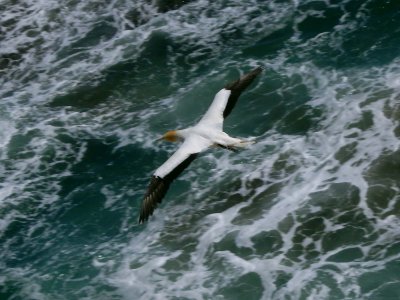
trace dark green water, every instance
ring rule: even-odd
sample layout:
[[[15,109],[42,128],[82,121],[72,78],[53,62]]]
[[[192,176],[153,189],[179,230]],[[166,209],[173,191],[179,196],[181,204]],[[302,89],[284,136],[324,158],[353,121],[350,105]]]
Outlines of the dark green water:
[[[96,1],[4,1],[0,3],[0,208],[0,299],[284,299],[400,299],[400,1],[361,1],[251,0],[183,1],[117,0],[107,3]],[[256,66],[263,66],[264,72],[252,87],[245,92],[225,124],[225,131],[233,136],[257,138],[258,143],[237,154],[214,148],[198,158],[174,184],[151,220],[141,227],[137,224],[139,206],[151,175],[178,146],[152,142],[167,130],[191,126],[205,112],[215,93],[227,83]]]

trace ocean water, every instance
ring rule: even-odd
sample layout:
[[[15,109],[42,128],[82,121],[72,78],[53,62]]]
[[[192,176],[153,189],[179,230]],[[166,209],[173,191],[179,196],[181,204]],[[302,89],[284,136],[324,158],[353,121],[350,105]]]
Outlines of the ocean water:
[[[205,0],[65,1],[1,0],[0,9],[0,299],[66,300],[79,299],[371,299],[400,299],[400,2],[396,0],[270,0]],[[264,72],[243,95],[225,124],[225,130],[232,136],[257,138],[256,144],[238,153],[213,148],[199,157],[172,186],[164,200],[148,223],[139,226],[137,213],[152,172],[172,154],[178,145],[152,142],[167,130],[190,126],[199,119],[220,87],[257,66],[263,66]]]

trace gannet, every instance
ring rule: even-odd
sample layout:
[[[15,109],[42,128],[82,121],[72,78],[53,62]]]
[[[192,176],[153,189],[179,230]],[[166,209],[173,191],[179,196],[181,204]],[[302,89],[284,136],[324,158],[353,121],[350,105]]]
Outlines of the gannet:
[[[143,199],[140,212],[139,223],[144,223],[153,213],[159,202],[160,203],[168,190],[170,185],[197,156],[201,152],[213,146],[216,146],[233,151],[254,143],[254,140],[244,140],[232,137],[223,131],[223,120],[230,114],[240,95],[252,82],[263,69],[259,67],[244,75],[237,80],[228,84],[215,95],[214,99],[209,108],[204,115],[196,125],[185,129],[167,131],[159,140],[165,140],[171,142],[184,141],[176,152],[163,164],[155,171],[151,179]]]

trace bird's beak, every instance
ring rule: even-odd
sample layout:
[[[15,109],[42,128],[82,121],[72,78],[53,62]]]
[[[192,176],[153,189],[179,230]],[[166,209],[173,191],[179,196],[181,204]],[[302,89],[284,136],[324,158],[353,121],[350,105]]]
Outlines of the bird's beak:
[[[162,136],[154,140],[154,142],[159,142],[163,140],[165,138]]]

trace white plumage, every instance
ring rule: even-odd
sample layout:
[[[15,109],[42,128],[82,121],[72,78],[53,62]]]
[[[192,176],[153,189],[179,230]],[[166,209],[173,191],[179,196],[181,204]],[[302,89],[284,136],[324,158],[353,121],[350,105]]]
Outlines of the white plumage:
[[[188,134],[189,136],[172,156],[162,165],[155,171],[154,176],[158,177],[163,178],[167,175],[181,163],[191,155],[197,153],[199,153],[205,150],[213,144],[209,139],[207,139],[189,131]]]

